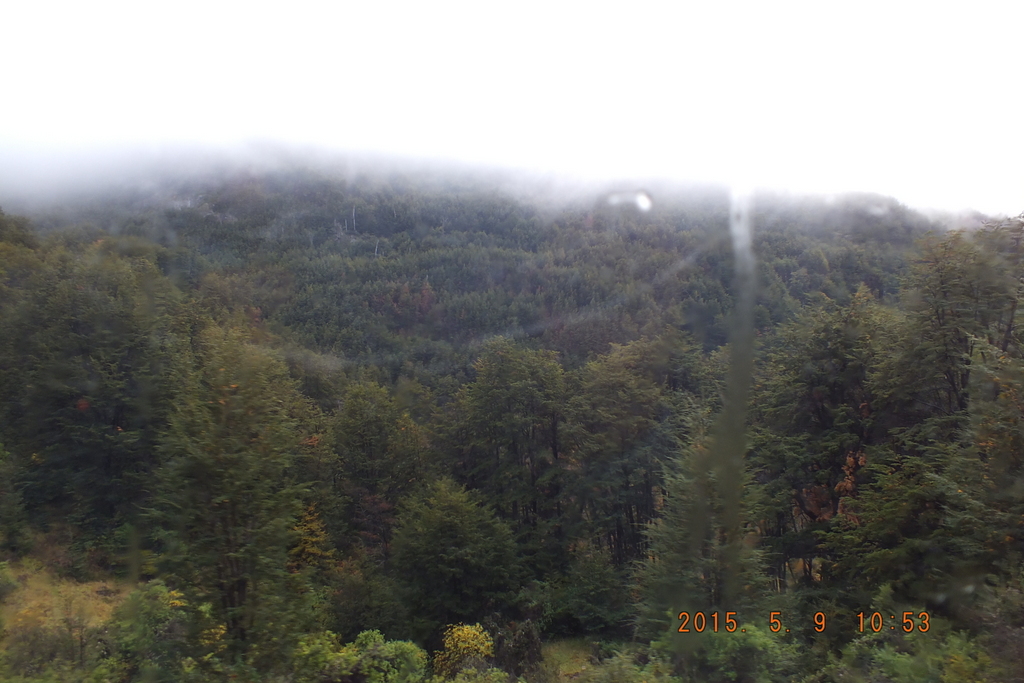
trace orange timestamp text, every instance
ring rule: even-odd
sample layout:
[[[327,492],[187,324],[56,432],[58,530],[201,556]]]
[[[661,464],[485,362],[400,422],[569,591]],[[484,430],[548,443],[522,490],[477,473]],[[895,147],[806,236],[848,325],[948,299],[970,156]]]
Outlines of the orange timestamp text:
[[[701,633],[708,631],[716,633],[721,632],[744,632],[747,630],[740,626],[736,619],[737,612],[733,611],[720,612],[716,611],[707,613],[682,611],[678,617],[680,623],[678,633]],[[767,627],[774,632],[790,632],[783,623],[782,612],[774,611],[769,613]],[[818,612],[814,614],[815,628],[818,632],[825,631],[826,619],[824,613]]]
[[[679,626],[678,633],[729,632],[745,632],[736,619],[737,612],[729,611],[695,612],[683,611],[678,614]],[[859,632],[864,632],[866,628],[877,633],[888,627],[892,630],[900,629],[908,633],[914,631],[927,632],[930,628],[930,617],[928,612],[905,612],[901,614],[899,620],[895,614],[888,615],[888,620],[879,612],[868,614],[862,612],[856,615]],[[783,622],[783,612],[773,611],[768,613],[767,626],[770,631],[777,633],[790,631]],[[814,612],[812,619],[814,631],[820,633],[825,631],[828,624],[828,617],[823,611]]]

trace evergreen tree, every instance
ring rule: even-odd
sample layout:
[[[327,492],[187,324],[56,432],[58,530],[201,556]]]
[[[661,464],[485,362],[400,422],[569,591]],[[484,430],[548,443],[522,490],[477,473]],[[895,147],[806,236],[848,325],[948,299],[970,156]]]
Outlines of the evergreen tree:
[[[659,516],[646,530],[650,545],[649,554],[638,567],[637,579],[641,593],[638,609],[637,624],[640,633],[653,638],[678,626],[677,613],[682,611],[710,613],[731,611],[750,618],[754,616],[750,609],[755,605],[766,584],[762,571],[760,553],[745,543],[740,550],[738,565],[729,566],[725,547],[728,541],[720,485],[708,457],[711,416],[706,410],[698,410],[689,416],[692,439],[672,464],[666,475],[664,505]],[[726,596],[729,579],[744,587],[737,595]],[[751,536],[756,530],[744,520],[746,533]]]
[[[42,521],[55,512],[84,528],[103,532],[119,519],[132,518],[144,483],[156,465],[156,438],[165,423],[169,384],[167,356],[176,353],[172,314],[178,306],[176,291],[155,265],[161,250],[132,240],[121,241],[100,239],[83,247],[81,257],[61,247],[44,254],[37,267],[1,305],[4,322],[0,327],[0,408],[7,440],[21,466],[20,479],[26,504]]]
[[[559,519],[561,491],[564,479],[559,460],[562,454],[561,427],[564,417],[564,374],[553,352],[527,350],[504,337],[487,342],[474,366],[476,379],[463,388],[454,407],[457,416],[447,430],[450,444],[457,455],[452,470],[469,485],[483,492],[501,517],[509,521],[521,545],[521,551],[530,556],[539,575],[562,562],[565,551]]]
[[[186,595],[188,603],[204,613],[205,620],[224,627],[229,655],[237,659],[247,656],[259,660],[264,666],[283,661],[308,616],[300,576],[287,572],[288,553],[301,503],[302,488],[290,482],[290,469],[300,444],[300,432],[288,409],[298,399],[281,361],[251,345],[241,333],[208,328],[197,341],[197,352],[183,379],[161,447],[166,462],[155,479],[153,511],[147,517],[159,546],[166,579]]]
[[[890,341],[899,318],[879,307],[865,286],[861,286],[847,307],[826,300],[806,309],[795,321],[783,326],[767,344],[768,351],[757,377],[754,402],[755,424],[751,466],[763,492],[752,512],[763,537],[771,573],[779,590],[785,589],[793,559],[804,570],[799,580],[810,584],[819,553],[816,532],[825,529],[856,495],[866,461],[865,448],[884,440],[893,417],[876,408],[871,378],[881,358],[891,352]]]
[[[519,586],[519,569],[511,530],[480,499],[448,479],[442,479],[421,493],[406,500],[400,508],[393,544],[393,568],[398,581],[403,585],[405,601],[410,615],[409,629],[417,639],[437,638],[439,628],[446,624],[475,621],[492,612],[507,608]]]
[[[427,478],[429,470],[426,456],[428,445],[424,430],[396,405],[395,401],[384,387],[371,382],[352,382],[341,396],[341,405],[332,419],[335,447],[345,481],[346,493],[352,501],[350,518],[364,544],[387,556],[394,522],[394,509],[400,497]]]
[[[660,497],[661,463],[653,443],[657,426],[667,411],[662,389],[667,369],[658,344],[645,339],[622,346],[614,345],[610,352],[591,361],[581,370],[579,392],[569,401],[569,411],[573,418],[571,437],[574,447],[569,457],[580,474],[567,486],[586,522],[580,532],[591,536],[607,547],[614,562],[621,565],[642,557],[644,548],[643,528],[655,517],[656,500]]]
[[[0,445],[0,548],[5,554],[20,555],[28,549],[28,522],[23,503],[21,493],[16,484],[16,477],[17,469],[9,453]]]

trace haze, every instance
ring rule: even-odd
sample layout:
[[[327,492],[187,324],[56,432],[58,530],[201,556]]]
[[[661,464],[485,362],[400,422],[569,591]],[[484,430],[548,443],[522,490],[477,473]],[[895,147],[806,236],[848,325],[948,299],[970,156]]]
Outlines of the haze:
[[[861,2],[841,8],[830,4],[638,3],[613,7],[580,3],[291,3],[274,5],[199,2],[149,3],[17,3],[4,11],[6,30],[0,49],[4,103],[0,111],[0,197],[59,180],[94,177],[102,161],[124,154],[158,155],[181,147],[237,151],[255,143],[486,165],[591,179],[658,177],[803,192],[871,191],[888,194],[913,207],[1017,215],[1024,207],[1024,127],[1020,123],[1019,27],[1023,12],[1011,3],[972,3],[970,9],[934,4]]]

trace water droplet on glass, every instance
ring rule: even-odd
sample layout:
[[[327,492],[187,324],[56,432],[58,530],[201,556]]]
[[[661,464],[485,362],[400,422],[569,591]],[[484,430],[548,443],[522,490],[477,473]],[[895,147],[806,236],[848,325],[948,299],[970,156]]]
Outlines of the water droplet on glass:
[[[612,206],[617,206],[623,204],[634,204],[640,211],[647,212],[653,207],[653,200],[647,192],[642,190],[637,191],[614,193],[610,195],[607,200],[608,204]]]

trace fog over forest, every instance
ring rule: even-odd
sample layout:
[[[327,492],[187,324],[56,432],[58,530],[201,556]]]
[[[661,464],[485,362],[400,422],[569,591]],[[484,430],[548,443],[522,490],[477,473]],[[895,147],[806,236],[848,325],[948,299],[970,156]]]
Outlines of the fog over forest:
[[[455,1],[256,5],[231,0],[59,3],[41,1],[5,7],[0,114],[0,680],[12,683],[846,683],[1024,683],[1024,312],[1024,130],[1019,117],[1021,7],[996,0],[963,6],[916,2],[668,3],[640,0],[625,7],[527,0],[509,6]]]
[[[1020,680],[1024,506],[1022,333],[1016,323],[1024,266],[1023,219],[972,212],[919,212],[881,194],[738,194],[726,186],[642,178],[590,183],[503,169],[272,148],[243,157],[186,155],[97,166],[94,176],[33,177],[4,188],[0,226],[0,672],[10,681],[526,681],[663,681]]]

